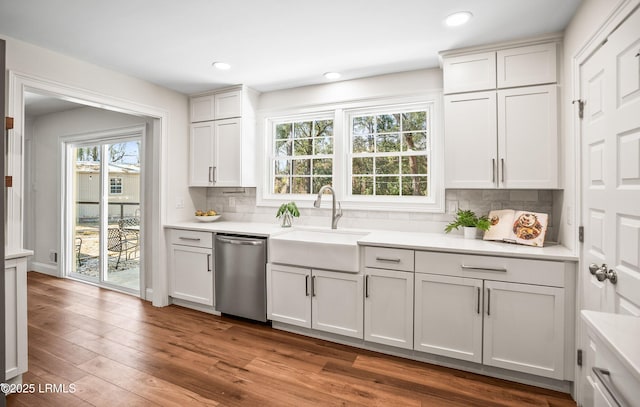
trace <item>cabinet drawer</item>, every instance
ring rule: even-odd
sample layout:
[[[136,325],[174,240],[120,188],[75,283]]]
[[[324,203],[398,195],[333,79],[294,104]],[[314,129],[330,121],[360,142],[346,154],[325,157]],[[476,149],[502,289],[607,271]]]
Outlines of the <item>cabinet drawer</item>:
[[[365,266],[367,267],[388,269],[414,272],[414,250],[373,247],[365,247]]]
[[[417,251],[415,255],[415,271],[419,273],[426,273],[473,278],[559,287],[565,287],[565,264],[561,262],[485,256]]]
[[[170,243],[173,244],[182,245],[196,247],[209,248],[213,248],[213,234],[210,232],[195,231],[187,230],[171,229]]]

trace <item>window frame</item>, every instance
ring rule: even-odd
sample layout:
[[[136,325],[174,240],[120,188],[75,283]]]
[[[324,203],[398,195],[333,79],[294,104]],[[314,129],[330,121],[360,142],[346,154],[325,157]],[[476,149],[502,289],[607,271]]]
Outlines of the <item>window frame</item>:
[[[262,145],[258,150],[258,168],[262,169],[262,175],[258,176],[256,195],[256,206],[261,207],[276,207],[285,202],[294,201],[302,208],[312,208],[316,194],[271,194],[274,170],[273,165],[275,140],[274,123],[291,121],[333,117],[334,123],[334,134],[333,185],[337,198],[341,203],[343,209],[354,210],[433,213],[444,213],[445,208],[444,167],[443,96],[441,90],[409,96],[372,98],[275,110],[263,110],[258,112],[258,132]],[[431,109],[431,116],[428,120],[431,146],[429,168],[429,186],[432,197],[396,196],[359,196],[351,194],[351,150],[350,115],[360,112],[391,111],[427,106]],[[331,199],[322,199],[322,208],[331,207]]]

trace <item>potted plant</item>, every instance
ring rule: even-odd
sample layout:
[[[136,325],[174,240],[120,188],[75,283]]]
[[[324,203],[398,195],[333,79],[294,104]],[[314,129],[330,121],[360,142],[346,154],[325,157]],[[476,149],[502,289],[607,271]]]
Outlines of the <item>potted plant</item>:
[[[472,239],[475,238],[477,229],[484,231],[486,231],[490,228],[491,224],[486,216],[478,217],[472,210],[461,210],[459,209],[453,222],[449,223],[445,228],[445,232],[448,233],[455,229],[457,230],[460,226],[464,228],[464,237]]]
[[[280,206],[276,214],[276,217],[281,219],[281,227],[292,227],[292,217],[299,217],[300,213],[297,206],[295,202],[291,201],[293,202],[284,203]]]

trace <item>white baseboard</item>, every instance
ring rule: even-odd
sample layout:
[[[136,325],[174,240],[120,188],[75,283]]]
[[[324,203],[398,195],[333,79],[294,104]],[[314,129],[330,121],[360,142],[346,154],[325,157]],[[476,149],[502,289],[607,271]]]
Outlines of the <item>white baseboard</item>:
[[[29,262],[28,267],[29,271],[35,271],[40,273],[49,275],[55,277],[59,277],[58,266],[39,262]]]

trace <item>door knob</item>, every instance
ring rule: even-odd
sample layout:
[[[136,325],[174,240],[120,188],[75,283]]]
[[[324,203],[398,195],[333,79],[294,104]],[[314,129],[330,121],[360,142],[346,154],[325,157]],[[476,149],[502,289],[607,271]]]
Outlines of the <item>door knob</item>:
[[[606,264],[602,264],[602,266],[598,266],[598,265],[593,263],[589,265],[589,270],[591,274],[595,276],[597,280],[601,282],[607,279],[607,268]]]
[[[606,278],[609,279],[610,282],[615,285],[617,282],[617,273],[615,270],[611,269],[607,271],[606,272]]]

